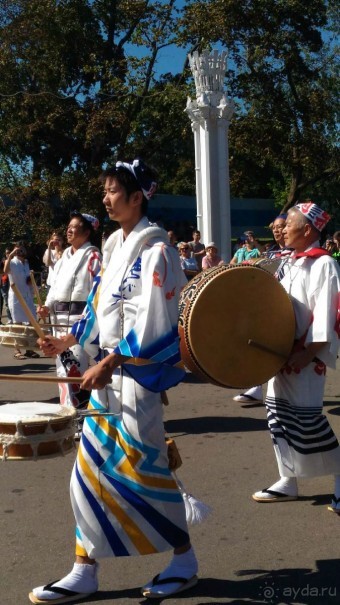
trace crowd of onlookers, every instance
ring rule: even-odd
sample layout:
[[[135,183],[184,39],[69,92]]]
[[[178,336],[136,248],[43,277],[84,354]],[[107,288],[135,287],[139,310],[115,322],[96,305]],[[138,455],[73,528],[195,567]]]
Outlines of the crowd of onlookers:
[[[10,283],[9,276],[4,270],[5,261],[16,246],[23,250],[23,260],[28,267],[32,266],[37,273],[37,283],[49,289],[54,266],[62,254],[66,246],[65,236],[61,231],[55,230],[47,241],[47,246],[40,260],[40,269],[39,265],[39,259],[31,256],[22,242],[18,242],[11,247],[6,247],[0,265],[0,322],[2,324],[5,312],[7,323],[13,322],[8,302]],[[176,233],[172,230],[168,231],[170,244],[178,250],[182,268],[187,278],[190,279],[201,271],[224,264],[219,254],[219,250],[214,242],[209,242],[205,245],[201,241],[201,235],[199,230],[193,229],[191,241],[177,241]],[[284,226],[284,220],[278,217],[271,225],[273,237],[272,241],[261,242],[255,235],[253,231],[245,231],[234,243],[230,264],[234,265],[266,256],[283,245],[282,231]],[[340,264],[340,231],[336,231],[333,235],[327,235],[323,246]]]
[[[205,246],[201,241],[201,235],[199,230],[193,230],[191,241],[177,241],[175,232],[172,230],[168,232],[171,245],[177,248],[180,257],[181,265],[188,279],[192,278],[196,274],[209,268],[225,264],[219,255],[218,248],[214,242],[210,242]],[[285,218],[280,216],[275,220],[270,227],[273,235],[272,241],[261,242],[255,235],[253,231],[245,231],[236,241],[233,248],[233,255],[229,264],[234,265],[244,262],[267,256],[284,246],[284,241],[282,232],[285,224]],[[333,235],[329,235],[322,246],[340,263],[340,231],[336,231]]]

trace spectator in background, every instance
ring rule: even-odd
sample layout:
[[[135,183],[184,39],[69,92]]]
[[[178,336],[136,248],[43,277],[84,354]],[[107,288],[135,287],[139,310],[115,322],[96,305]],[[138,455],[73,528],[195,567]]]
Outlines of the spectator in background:
[[[178,244],[181,266],[186,276],[189,280],[193,277],[198,273],[198,268],[197,263],[195,258],[190,256],[190,247],[188,243],[182,242]]]
[[[335,249],[332,254],[333,258],[335,258],[339,264],[340,262],[340,231],[336,231],[333,236],[333,241],[335,245]]]
[[[233,248],[233,256],[235,255],[238,250],[244,246],[247,238],[245,235],[243,235],[238,238],[237,239],[235,244]]]
[[[254,232],[252,231],[245,231],[244,234],[249,242],[253,245],[253,247],[258,249],[261,253],[264,249],[264,247],[255,236]]]
[[[224,264],[223,260],[221,258],[218,254],[218,249],[215,243],[214,242],[210,242],[206,247],[206,256],[203,257],[202,262],[202,270],[205,270],[214,267],[219,266]]]
[[[259,249],[254,245],[257,240],[250,236],[246,236],[245,244],[237,250],[233,258],[231,259],[230,264],[233,265],[239,264],[245,261],[251,260],[255,260],[255,259],[260,257],[261,253]]]
[[[177,238],[174,231],[171,230],[166,233],[168,233],[169,241],[170,245],[177,249]]]
[[[331,236],[329,236],[325,241],[323,247],[325,249],[329,252],[330,255],[332,255],[337,251],[337,247],[336,244]]]
[[[10,249],[6,249],[5,254],[6,256],[1,260],[0,265],[0,287],[1,303],[0,301],[1,307],[1,316],[0,323],[2,323],[2,319],[3,305],[5,303],[8,322],[6,323],[12,323],[12,319],[11,314],[9,308],[8,300],[9,288],[9,276],[4,271],[4,264],[6,259],[10,253]]]
[[[205,248],[204,244],[200,242],[201,235],[199,230],[194,230],[192,234],[193,239],[190,243],[189,241],[189,246],[191,251],[191,255],[195,258],[199,272],[200,271],[202,270],[202,262],[203,258],[205,255]]]
[[[51,287],[53,279],[54,268],[58,260],[61,258],[65,245],[64,237],[62,233],[58,231],[54,231],[49,239],[47,243],[47,248],[43,256],[43,262],[46,267],[48,267],[48,275],[46,280],[47,290]]]

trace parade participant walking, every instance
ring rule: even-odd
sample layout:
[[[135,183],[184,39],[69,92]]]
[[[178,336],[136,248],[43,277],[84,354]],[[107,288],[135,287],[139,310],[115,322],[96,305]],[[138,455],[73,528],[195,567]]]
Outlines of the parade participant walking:
[[[38,314],[42,317],[46,317],[51,313],[52,323],[62,328],[55,328],[55,333],[60,335],[67,332],[83,313],[87,298],[92,288],[93,282],[101,267],[101,255],[97,247],[91,244],[91,239],[99,224],[98,219],[90,215],[73,212],[67,230],[67,241],[69,245],[54,266],[50,289],[44,306],[38,306]],[[89,356],[78,344],[65,351],[56,358],[57,376],[81,376],[89,366]],[[71,384],[59,383],[60,404],[83,409],[88,404],[89,393],[86,389],[80,388],[79,384]]]
[[[109,237],[104,247],[102,276],[96,278],[83,319],[72,326],[72,333],[60,340],[47,338],[43,345],[45,351],[55,353],[78,342],[98,356],[98,342],[102,352],[100,361],[84,373],[84,387],[93,389],[89,408],[111,415],[86,417],[71,481],[71,499],[76,521],[76,562],[70,574],[61,580],[33,590],[29,599],[34,603],[60,603],[81,598],[96,591],[98,587],[96,559],[102,557],[144,555],[174,549],[172,560],[166,569],[143,587],[142,596],[162,598],[185,590],[197,583],[197,561],[189,540],[184,502],[168,466],[160,391],[178,382],[184,374],[174,366],[180,361],[177,325],[179,294],[184,280],[178,253],[168,242],[168,236],[163,229],[151,225],[146,217],[147,201],[156,189],[154,174],[138,159],[131,164],[118,162],[115,167],[104,172],[101,179],[104,186],[104,204],[111,219],[117,221],[121,228]],[[147,359],[150,364],[136,365],[125,363],[131,357]]]
[[[21,242],[17,242],[12,250],[8,255],[4,263],[4,273],[9,275],[10,286],[8,296],[8,304],[10,313],[13,323],[18,324],[29,324],[29,320],[20,302],[13,289],[13,285],[16,286],[30,311],[35,316],[36,312],[33,295],[33,291],[31,283],[30,268],[26,257],[27,255],[26,249]],[[28,349],[23,353],[20,348],[16,347],[15,359],[21,360],[27,357],[35,358],[39,358],[39,354],[32,350]]]
[[[326,417],[322,414],[326,367],[335,367],[338,349],[340,272],[337,264],[319,244],[320,234],[330,218],[328,214],[311,201],[298,204],[289,211],[284,233],[285,244],[294,251],[281,263],[284,274],[281,283],[291,298],[295,312],[296,326],[296,341],[289,359],[279,374],[269,381],[265,403],[270,430],[281,478],[269,488],[262,489],[253,495],[254,500],[266,503],[298,499],[297,477],[311,477],[332,474],[336,476],[332,509],[340,509],[340,447]]]

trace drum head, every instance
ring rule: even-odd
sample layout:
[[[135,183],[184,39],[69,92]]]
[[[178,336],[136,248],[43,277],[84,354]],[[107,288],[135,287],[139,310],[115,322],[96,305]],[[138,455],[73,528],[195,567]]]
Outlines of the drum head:
[[[295,323],[293,307],[288,294],[270,273],[259,267],[249,266],[230,267],[226,266],[215,271],[211,270],[202,287],[198,289],[198,295],[190,297],[191,301],[190,314],[184,340],[180,329],[182,354],[184,362],[194,372],[187,362],[188,354],[183,349],[188,348],[190,357],[195,360],[195,364],[208,381],[224,386],[242,388],[254,386],[265,382],[279,371],[287,359],[292,348],[295,334]]]
[[[4,424],[10,424],[14,422],[21,421],[25,423],[36,423],[49,421],[56,422],[76,417],[76,411],[74,408],[43,402],[30,401],[8,404],[4,404],[0,406],[0,422]]]

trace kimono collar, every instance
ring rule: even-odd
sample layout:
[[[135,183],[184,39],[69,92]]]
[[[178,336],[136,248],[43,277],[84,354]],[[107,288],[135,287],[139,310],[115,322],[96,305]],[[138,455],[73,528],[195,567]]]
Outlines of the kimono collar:
[[[305,251],[297,253],[293,253],[292,257],[290,257],[294,259],[303,258],[318,258],[325,255],[330,256],[330,255],[327,250],[326,250],[318,245],[319,243],[320,242],[316,241],[308,248]]]

